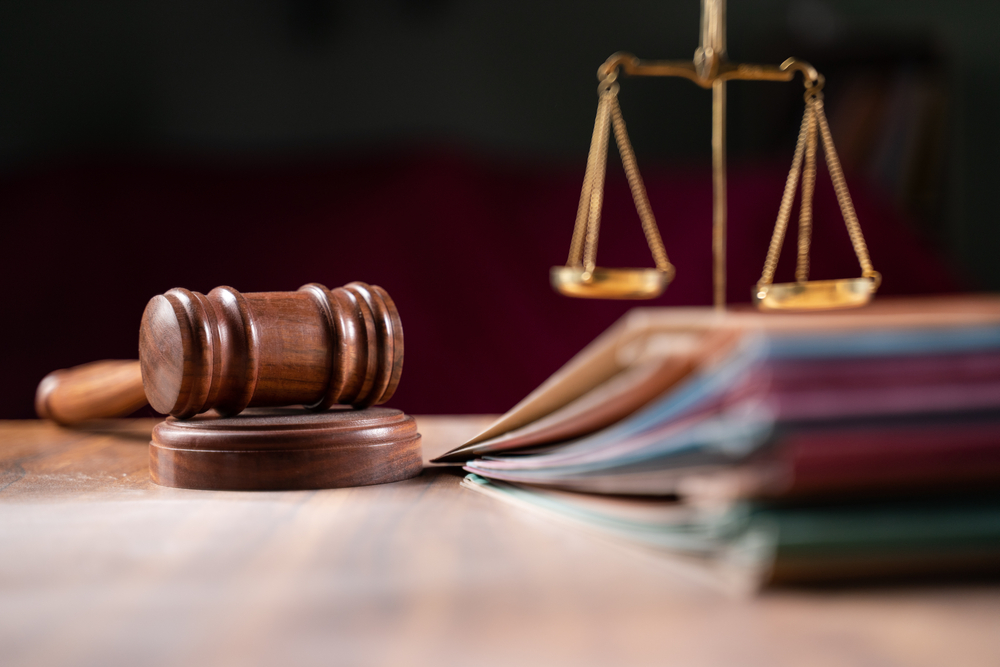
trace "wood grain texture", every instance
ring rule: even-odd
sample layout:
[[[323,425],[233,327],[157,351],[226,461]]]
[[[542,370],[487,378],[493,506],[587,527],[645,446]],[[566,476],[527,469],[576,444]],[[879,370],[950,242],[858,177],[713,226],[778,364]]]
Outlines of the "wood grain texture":
[[[183,490],[153,485],[148,474],[148,445],[154,421],[118,421],[70,431],[39,421],[0,423],[0,638],[4,665],[297,665],[533,665],[586,667],[613,665],[711,667],[995,666],[1000,663],[1000,586],[993,584],[811,590],[775,590],[753,599],[730,599],[685,577],[661,559],[612,545],[461,489],[458,476],[438,467],[395,484],[343,489],[262,493]],[[444,453],[487,425],[490,418],[416,417],[428,457]]]
[[[294,292],[241,293],[230,287],[217,287],[206,295],[178,287],[149,301],[140,326],[139,353],[146,395],[155,410],[182,419],[213,409],[225,416],[234,416],[249,406],[261,407],[303,404],[318,411],[340,404],[362,408],[384,403],[392,397],[401,376],[404,352],[402,324],[392,298],[379,287],[356,282],[331,290],[314,282]]]
[[[52,420],[62,425],[72,425],[95,419],[111,418],[128,415],[147,404],[139,362],[132,360],[103,360],[48,373],[39,384],[36,391],[35,408],[39,417]]]
[[[414,419],[397,410],[385,408],[351,409],[337,408],[317,413],[305,413],[299,408],[250,409],[237,416],[224,418],[212,413],[183,421],[171,417],[153,429],[149,452],[151,479],[158,484],[177,488],[245,491],[323,489],[380,484],[403,480],[419,474],[422,468],[420,440]]]

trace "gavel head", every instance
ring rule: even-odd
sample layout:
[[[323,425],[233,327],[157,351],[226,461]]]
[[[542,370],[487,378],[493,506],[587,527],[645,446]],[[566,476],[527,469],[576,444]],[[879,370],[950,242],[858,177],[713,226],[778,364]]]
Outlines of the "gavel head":
[[[331,290],[314,282],[294,292],[241,293],[230,287],[217,287],[206,295],[177,287],[151,300],[143,313],[139,348],[143,387],[154,410],[183,419],[213,408],[224,416],[235,415],[247,407],[301,404],[318,411],[340,403],[360,408],[387,402],[399,383],[403,360],[403,331],[395,305],[383,288],[356,282]]]

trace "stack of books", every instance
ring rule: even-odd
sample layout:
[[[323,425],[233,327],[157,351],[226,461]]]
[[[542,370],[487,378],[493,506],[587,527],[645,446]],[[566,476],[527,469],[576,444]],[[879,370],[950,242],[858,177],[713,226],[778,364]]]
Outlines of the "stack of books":
[[[437,460],[463,463],[469,488],[628,543],[657,550],[734,586],[997,571],[1000,563],[1000,296],[881,300],[862,310],[808,314],[720,313],[705,309],[635,309],[479,436]]]

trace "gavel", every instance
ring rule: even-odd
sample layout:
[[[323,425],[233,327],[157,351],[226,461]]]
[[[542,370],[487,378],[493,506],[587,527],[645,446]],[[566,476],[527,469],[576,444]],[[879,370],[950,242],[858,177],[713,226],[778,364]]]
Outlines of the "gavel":
[[[213,409],[223,416],[233,416],[248,407],[302,405],[311,410],[323,410],[337,404],[363,408],[389,401],[399,382],[403,361],[403,331],[397,308],[384,289],[356,281],[331,290],[313,282],[294,292],[241,293],[224,285],[204,294],[177,287],[152,299],[145,309],[140,328],[139,361],[104,361],[52,373],[42,380],[35,395],[38,415],[68,425],[90,419],[130,414],[148,401],[156,411],[182,419]]]

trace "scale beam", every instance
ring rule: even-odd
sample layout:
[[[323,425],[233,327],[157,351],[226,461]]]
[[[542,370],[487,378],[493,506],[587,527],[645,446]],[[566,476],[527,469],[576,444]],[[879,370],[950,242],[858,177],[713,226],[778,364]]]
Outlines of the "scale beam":
[[[598,77],[603,80],[612,75],[617,70],[628,76],[676,77],[685,78],[708,90],[717,81],[726,81],[735,80],[789,82],[794,78],[795,72],[801,72],[809,82],[821,82],[823,77],[808,63],[791,57],[778,66],[760,64],[734,63],[723,60],[704,72],[700,71],[696,61],[667,60],[659,61],[644,61],[627,52],[619,52],[612,55],[598,70]]]

